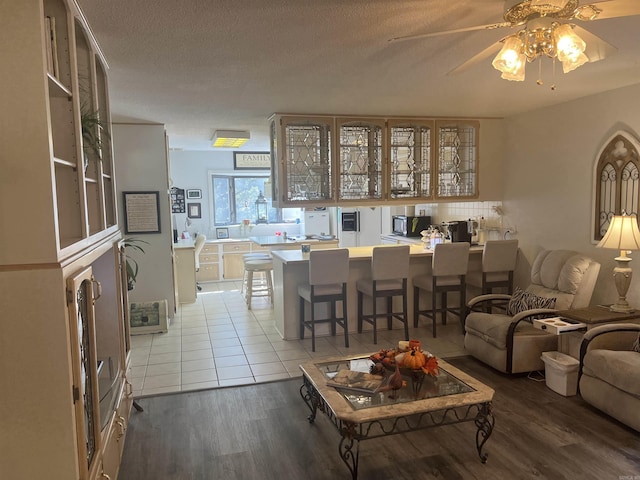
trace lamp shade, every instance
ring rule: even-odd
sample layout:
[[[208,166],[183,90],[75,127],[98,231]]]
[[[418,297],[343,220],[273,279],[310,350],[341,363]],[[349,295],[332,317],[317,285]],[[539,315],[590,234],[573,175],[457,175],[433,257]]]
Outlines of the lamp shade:
[[[637,219],[635,215],[630,216],[624,215],[619,216],[617,215],[612,218],[609,228],[604,236],[597,246],[602,248],[606,248],[620,250],[640,250],[640,231],[638,227]]]
[[[513,35],[505,39],[503,47],[495,58],[492,63],[493,67],[502,72],[501,78],[513,81],[524,81],[525,75],[525,67],[526,59],[522,49],[522,41],[517,36]]]
[[[563,72],[567,73],[575,69],[589,61],[588,57],[584,53],[586,46],[585,42],[575,33],[569,24],[564,24],[557,27],[554,31],[554,36],[556,44],[557,54],[558,59],[562,62],[563,68]]]

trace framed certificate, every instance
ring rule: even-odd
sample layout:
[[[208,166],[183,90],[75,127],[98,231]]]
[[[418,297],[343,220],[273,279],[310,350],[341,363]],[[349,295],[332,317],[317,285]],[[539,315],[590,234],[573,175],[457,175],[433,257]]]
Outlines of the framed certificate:
[[[129,234],[158,233],[161,231],[160,225],[159,204],[159,191],[135,192],[123,192],[123,199],[125,223],[125,233]]]

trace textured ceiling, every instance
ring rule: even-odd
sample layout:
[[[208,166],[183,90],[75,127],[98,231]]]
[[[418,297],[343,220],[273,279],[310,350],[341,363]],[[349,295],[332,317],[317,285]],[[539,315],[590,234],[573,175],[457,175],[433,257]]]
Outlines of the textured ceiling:
[[[88,20],[110,66],[110,93],[113,121],[142,121],[166,124],[171,149],[212,150],[209,140],[214,129],[250,129],[252,138],[243,150],[268,148],[267,118],[273,112],[387,115],[503,117],[640,82],[640,16],[584,22],[580,25],[619,49],[604,61],[589,63],[566,75],[559,69],[553,80],[551,61],[542,62],[544,86],[537,86],[538,62],[528,65],[526,82],[506,82],[492,66],[490,58],[454,76],[447,73],[512,31],[508,29],[468,32],[401,42],[387,42],[393,37],[501,22],[505,2],[499,0],[186,0],[77,0]]]

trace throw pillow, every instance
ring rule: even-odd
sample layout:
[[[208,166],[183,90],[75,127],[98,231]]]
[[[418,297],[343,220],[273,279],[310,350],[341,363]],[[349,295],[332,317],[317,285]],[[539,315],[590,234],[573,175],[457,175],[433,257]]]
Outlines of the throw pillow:
[[[640,353],[640,335],[639,333],[638,337],[634,343],[632,349],[635,351]]]
[[[546,308],[551,309],[555,308],[556,298],[554,297],[549,298],[545,297],[541,297],[529,292],[524,291],[517,286],[509,302],[507,310],[507,314],[511,316],[526,310]]]

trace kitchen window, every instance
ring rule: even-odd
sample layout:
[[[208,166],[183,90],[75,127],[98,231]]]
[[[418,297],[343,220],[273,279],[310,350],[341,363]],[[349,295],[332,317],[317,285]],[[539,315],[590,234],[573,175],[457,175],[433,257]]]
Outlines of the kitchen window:
[[[239,176],[211,175],[212,199],[212,208],[214,224],[217,226],[239,224],[248,219],[252,224],[256,224],[256,201],[260,195],[264,195],[268,208],[268,223],[293,223],[302,218],[302,208],[273,208],[269,192],[265,192],[265,183],[269,180],[269,176]]]

